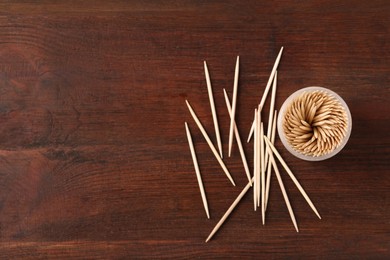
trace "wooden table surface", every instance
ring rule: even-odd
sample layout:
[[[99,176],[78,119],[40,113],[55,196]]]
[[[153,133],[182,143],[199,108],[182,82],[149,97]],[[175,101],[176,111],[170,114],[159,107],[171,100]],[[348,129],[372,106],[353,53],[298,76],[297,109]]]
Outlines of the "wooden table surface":
[[[245,3],[198,1],[82,1],[42,1],[38,5],[26,0],[16,3],[0,2],[0,258],[103,258],[224,258],[236,257],[255,258],[318,258],[323,259],[390,258],[390,86],[390,5],[388,1],[250,1]],[[294,91],[307,86],[324,86],[338,93],[347,103],[353,116],[353,130],[348,144],[336,157],[322,162],[306,162],[291,156],[277,138],[276,145],[322,215],[322,221],[317,218],[283,170],[282,174],[301,232],[295,232],[275,176],[271,182],[270,200],[265,227],[261,223],[261,213],[253,211],[252,198],[248,193],[209,244],[204,240],[247,182],[236,144],[231,158],[227,158],[229,119],[223,97],[223,87],[232,94],[235,59],[240,54],[240,72],[236,120],[243,139],[247,136],[255,108],[261,97],[280,46],[285,48],[279,68],[276,108]],[[203,69],[203,60],[208,62],[221,131],[225,162],[238,186],[234,188],[224,175],[185,106],[185,98],[190,101],[212,139],[216,143]],[[185,120],[191,128],[210,208],[211,220],[205,215],[184,129]],[[253,145],[245,143],[244,147],[251,166]],[[263,114],[268,114],[268,100]]]

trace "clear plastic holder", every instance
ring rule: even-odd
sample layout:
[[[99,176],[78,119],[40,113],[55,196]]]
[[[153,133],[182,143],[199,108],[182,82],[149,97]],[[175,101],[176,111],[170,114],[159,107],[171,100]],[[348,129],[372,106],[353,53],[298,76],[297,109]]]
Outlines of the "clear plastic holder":
[[[341,151],[346,144],[349,139],[351,133],[352,127],[352,117],[349,109],[345,101],[336,93],[328,89],[321,87],[315,86],[307,87],[299,90],[295,92],[288,97],[283,104],[281,108],[278,116],[277,123],[278,134],[283,144],[288,151],[295,156],[301,159],[309,161],[319,161],[328,159],[332,157]],[[334,150],[329,153],[316,157],[308,155],[303,154],[294,149],[286,139],[283,127],[283,123],[285,111],[290,103],[296,98],[304,92],[312,92],[320,90],[324,92],[338,100],[346,112],[348,120],[346,134],[341,142]]]

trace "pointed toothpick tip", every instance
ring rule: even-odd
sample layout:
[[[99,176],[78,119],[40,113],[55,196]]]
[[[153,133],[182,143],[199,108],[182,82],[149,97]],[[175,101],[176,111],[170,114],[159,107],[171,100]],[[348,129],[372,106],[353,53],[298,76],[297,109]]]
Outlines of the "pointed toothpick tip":
[[[229,135],[228,152],[228,156],[231,157],[232,148],[233,138],[234,127],[236,110],[237,100],[238,83],[239,71],[239,60],[237,57],[237,60],[235,70],[234,78],[233,93],[231,110],[230,119]]]

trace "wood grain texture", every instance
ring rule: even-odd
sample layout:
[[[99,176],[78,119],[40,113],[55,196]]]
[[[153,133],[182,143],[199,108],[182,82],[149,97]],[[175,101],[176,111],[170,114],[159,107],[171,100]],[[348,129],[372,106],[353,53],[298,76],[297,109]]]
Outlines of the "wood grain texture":
[[[390,16],[390,4],[384,0],[360,1],[249,1],[245,3],[206,1],[112,1],[48,1],[0,2],[0,259],[66,258],[93,259],[138,258],[222,258],[238,256],[249,258],[318,258],[323,259],[390,258],[390,86]],[[254,109],[259,102],[274,61],[281,46],[285,46],[278,72],[278,86],[275,108],[279,109],[284,100],[294,91],[307,86],[319,85],[337,92],[348,103],[353,119],[352,135],[346,147],[334,158],[321,162],[306,162],[289,155],[277,138],[276,145],[324,219],[318,220],[285,172],[281,172],[300,230],[297,234],[291,223],[276,178],[272,178],[266,225],[261,226],[261,215],[253,211],[251,196],[247,194],[210,243],[203,241],[247,182],[237,146],[233,145],[232,158],[224,159],[237,185],[232,187],[193,122],[184,101],[188,99],[216,145],[203,71],[203,59],[208,61],[225,155],[228,142],[229,117],[224,103],[223,88],[232,93],[235,58],[240,54],[240,73],[236,121],[244,140],[249,130]],[[211,219],[206,220],[183,124],[189,121],[209,203]],[[244,144],[249,166],[253,164],[251,144]],[[269,100],[262,113],[268,116]]]

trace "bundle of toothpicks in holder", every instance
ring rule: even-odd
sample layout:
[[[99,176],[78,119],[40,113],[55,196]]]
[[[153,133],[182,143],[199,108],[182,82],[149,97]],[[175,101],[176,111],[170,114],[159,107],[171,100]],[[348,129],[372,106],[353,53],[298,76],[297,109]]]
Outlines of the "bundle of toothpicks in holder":
[[[274,145],[276,136],[277,116],[277,112],[275,109],[275,103],[277,84],[277,70],[283,51],[283,46],[278,54],[259,104],[254,110],[253,115],[253,122],[250,129],[247,141],[248,143],[253,139],[253,162],[252,172],[250,171],[237,125],[235,119],[237,104],[238,81],[239,75],[239,57],[237,57],[234,76],[233,92],[231,102],[226,89],[223,90],[227,109],[230,116],[228,152],[228,156],[231,156],[233,140],[235,138],[238,147],[244,170],[248,183],[239,194],[213,229],[205,241],[207,242],[213,237],[246,193],[252,188],[253,190],[253,207],[255,211],[261,211],[262,223],[264,226],[266,218],[266,212],[269,200],[270,182],[272,174],[275,174],[291,219],[296,231],[299,232],[298,225],[285,188],[277,162],[283,167],[285,171],[292,180],[315,214],[321,219],[321,217],[313,203],[303,188]],[[214,100],[211,82],[208,67],[205,60],[204,67],[212,118],[214,125],[217,147],[213,143],[188,100],[185,101],[191,115],[221,167],[224,173],[233,186],[237,186],[223,160],[222,145],[216,108],[214,104]],[[185,127],[188,141],[202,200],[207,218],[210,218],[210,213],[207,198],[198,164],[196,153],[193,143],[189,126],[185,121]],[[261,114],[271,87],[272,91],[268,118]],[[267,120],[267,129],[264,129],[264,121]]]

